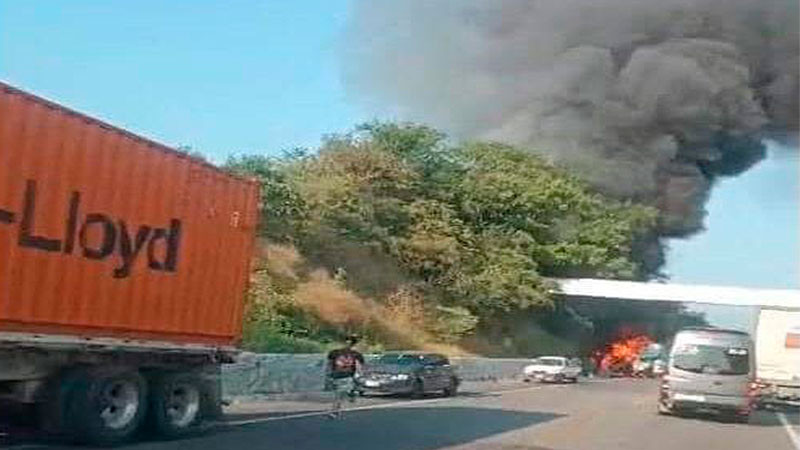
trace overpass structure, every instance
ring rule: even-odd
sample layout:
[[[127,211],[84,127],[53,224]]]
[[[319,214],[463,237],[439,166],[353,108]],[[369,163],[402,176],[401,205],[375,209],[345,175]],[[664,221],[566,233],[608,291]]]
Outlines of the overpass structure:
[[[790,289],[767,289],[726,286],[692,285],[652,282],[640,282],[584,278],[582,279],[554,279],[558,287],[553,292],[558,295],[575,298],[596,299],[618,299],[646,301],[692,303],[735,306],[750,306],[774,309],[793,310],[800,310],[800,290]]]

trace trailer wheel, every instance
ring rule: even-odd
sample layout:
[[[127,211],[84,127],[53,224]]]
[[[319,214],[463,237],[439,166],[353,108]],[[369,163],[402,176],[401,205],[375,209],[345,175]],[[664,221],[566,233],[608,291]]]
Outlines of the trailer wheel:
[[[205,395],[203,383],[198,375],[191,373],[176,373],[164,372],[154,376],[151,383],[150,416],[151,428],[160,436],[170,439],[180,438],[195,434],[201,431],[204,418]]]
[[[147,405],[147,384],[138,371],[119,368],[95,367],[97,368],[76,369],[65,374],[61,378],[59,393],[61,398],[60,405],[63,431],[82,443],[104,446],[112,446],[127,442],[134,436],[146,415]]]

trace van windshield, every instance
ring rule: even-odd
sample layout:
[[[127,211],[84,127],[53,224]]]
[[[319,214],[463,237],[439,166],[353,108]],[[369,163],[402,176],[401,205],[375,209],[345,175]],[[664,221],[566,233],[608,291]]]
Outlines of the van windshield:
[[[749,354],[747,349],[704,345],[685,345],[676,349],[673,358],[673,366],[678,369],[691,372],[724,375],[745,375],[749,373]]]

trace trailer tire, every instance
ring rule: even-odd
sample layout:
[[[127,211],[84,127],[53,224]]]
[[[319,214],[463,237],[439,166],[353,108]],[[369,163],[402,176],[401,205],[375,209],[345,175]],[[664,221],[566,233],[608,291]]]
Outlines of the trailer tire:
[[[177,439],[195,435],[204,429],[205,412],[208,411],[208,395],[201,377],[194,373],[161,372],[154,375],[151,379],[149,422],[150,428],[161,437],[169,439]]]
[[[138,371],[124,368],[98,367],[72,369],[60,377],[58,397],[55,401],[53,415],[60,429],[80,443],[102,446],[114,446],[130,441],[137,432],[145,417],[147,409],[147,383]]]

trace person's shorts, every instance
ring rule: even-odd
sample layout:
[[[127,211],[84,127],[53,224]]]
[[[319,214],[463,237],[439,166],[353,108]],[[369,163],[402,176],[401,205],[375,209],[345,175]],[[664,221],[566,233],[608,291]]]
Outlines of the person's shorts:
[[[352,377],[345,378],[333,378],[329,380],[330,390],[336,393],[348,393],[352,391],[355,387],[354,382]]]

